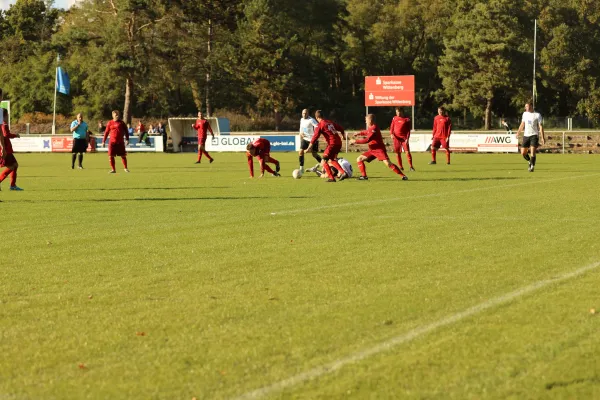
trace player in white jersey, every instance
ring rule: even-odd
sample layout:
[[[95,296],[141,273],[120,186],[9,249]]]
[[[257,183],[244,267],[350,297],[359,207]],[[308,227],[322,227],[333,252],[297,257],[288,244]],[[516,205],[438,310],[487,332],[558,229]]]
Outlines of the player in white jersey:
[[[353,168],[350,162],[347,160],[343,158],[338,158],[338,162],[341,167],[342,167],[348,178],[351,178],[353,175]],[[336,167],[331,166],[332,172],[335,177],[338,177],[342,175],[339,172]],[[317,170],[313,171],[319,176],[322,178],[328,178],[328,175]]]
[[[522,155],[529,164],[528,172],[533,172],[535,167],[537,148],[545,143],[544,131],[542,123],[542,118],[540,114],[534,111],[532,106],[530,103],[526,103],[525,110],[522,117],[522,121],[517,132],[517,136],[524,130],[524,137],[521,151]]]
[[[310,117],[308,108],[302,111],[302,117],[300,121],[300,130],[299,128],[300,141],[299,162],[300,168],[299,168],[302,173],[304,172],[304,156],[305,152],[308,148],[310,146],[310,142],[313,136],[314,130],[318,125],[318,123],[314,118]],[[322,159],[318,152],[318,141],[312,147],[312,153],[313,157],[317,160],[319,164],[312,170],[315,170],[320,164]]]

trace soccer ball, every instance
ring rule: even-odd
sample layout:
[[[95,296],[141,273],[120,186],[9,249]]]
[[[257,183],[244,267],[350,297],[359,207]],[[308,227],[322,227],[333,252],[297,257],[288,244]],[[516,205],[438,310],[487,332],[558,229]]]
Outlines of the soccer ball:
[[[294,171],[293,169],[292,175],[294,179],[300,179],[302,177],[302,173],[299,169],[295,169]]]

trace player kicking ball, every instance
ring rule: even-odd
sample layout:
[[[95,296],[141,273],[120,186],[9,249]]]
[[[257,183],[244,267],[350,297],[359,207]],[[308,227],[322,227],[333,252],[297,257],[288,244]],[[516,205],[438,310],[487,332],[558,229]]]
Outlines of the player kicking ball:
[[[257,158],[259,162],[261,170],[259,178],[263,178],[265,170],[274,176],[279,177],[280,165],[279,161],[271,157],[270,156],[270,142],[266,139],[260,138],[248,144],[246,148],[247,150],[246,154],[250,172],[250,178],[254,178],[253,156]],[[266,164],[268,162],[276,165],[275,171],[273,171],[271,167]]]
[[[13,138],[19,138],[20,135],[11,133],[8,126],[8,113],[7,109],[1,108],[2,119],[1,124],[0,147],[1,147],[0,160],[0,166],[5,168],[0,174],[0,183],[6,179],[9,175],[11,177],[10,188],[11,191],[22,191],[22,189],[16,185],[18,164],[16,158],[14,157],[12,145],[10,139]]]
[[[129,144],[129,136],[128,129],[125,123],[121,119],[119,110],[114,110],[112,113],[113,120],[108,123],[105,130],[103,139],[102,146],[106,148],[106,141],[109,136],[108,153],[111,170],[108,172],[112,174],[116,173],[115,166],[115,157],[120,156],[121,157],[125,172],[131,172],[128,170],[126,146]]]
[[[321,110],[317,110],[315,113],[315,117],[319,125],[315,128],[314,133],[309,146],[305,152],[310,152],[322,134],[326,138],[327,146],[323,154],[321,164],[328,176],[327,182],[337,182],[332,172],[330,164],[332,165],[340,171],[344,171],[337,161],[337,157],[342,147],[342,143],[341,139],[345,137],[344,129],[338,124],[325,119]],[[346,179],[348,176],[344,172],[339,178],[340,181]]]
[[[408,180],[407,176],[403,174],[401,170],[394,164],[390,162],[382,136],[381,132],[375,122],[375,116],[372,114],[368,114],[365,119],[368,129],[354,135],[355,137],[359,136],[364,138],[360,139],[352,140],[350,144],[368,144],[369,151],[366,152],[357,158],[357,162],[361,173],[359,180],[368,180],[366,170],[365,161],[369,163],[376,159],[380,161],[383,161],[386,166],[402,177],[402,180]]]

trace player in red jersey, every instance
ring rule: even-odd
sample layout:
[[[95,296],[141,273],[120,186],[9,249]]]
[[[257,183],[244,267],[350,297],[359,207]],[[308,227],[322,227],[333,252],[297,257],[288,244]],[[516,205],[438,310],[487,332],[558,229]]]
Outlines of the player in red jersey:
[[[195,124],[192,125],[192,128],[197,130],[198,136],[198,157],[196,162],[197,164],[201,163],[202,155],[205,154],[208,159],[211,164],[214,160],[205,149],[205,145],[207,138],[207,132],[211,133],[213,140],[214,138],[214,133],[208,121],[209,120],[204,119],[202,112],[198,112],[198,119]]]
[[[357,158],[357,162],[361,173],[359,180],[368,180],[366,170],[365,161],[369,163],[376,159],[384,162],[385,165],[391,169],[397,174],[401,176],[403,180],[409,180],[396,165],[390,162],[382,135],[380,130],[376,124],[375,117],[373,114],[368,114],[365,119],[368,129],[354,135],[365,137],[362,139],[352,140],[350,144],[368,144],[369,150]]]
[[[311,152],[313,146],[322,134],[325,138],[327,145],[322,157],[321,164],[329,176],[328,182],[336,182],[336,181],[329,164],[330,163],[339,171],[345,171],[339,164],[337,160],[339,152],[341,151],[342,143],[341,139],[345,137],[344,128],[339,125],[338,124],[325,119],[321,110],[317,110],[315,113],[315,118],[318,122],[318,126],[314,130],[313,136],[306,152]],[[339,178],[341,180],[348,178],[347,173],[343,173]]]
[[[109,121],[105,129],[102,145],[104,148],[106,145],[106,139],[110,136],[108,147],[108,153],[110,162],[111,170],[109,173],[116,173],[115,168],[115,156],[119,156],[121,157],[125,172],[129,172],[127,162],[127,157],[126,147],[129,143],[129,133],[126,124],[121,120],[119,110],[112,111],[113,120]]]
[[[411,119],[403,116],[402,108],[396,106],[396,115],[392,120],[390,128],[390,135],[393,140],[394,151],[397,156],[398,165],[401,170],[404,170],[402,160],[401,153],[403,148],[406,154],[410,167],[410,171],[415,171],[412,160],[412,155],[410,151],[409,141],[411,130]]]
[[[450,165],[450,150],[449,145],[452,126],[450,118],[445,115],[445,107],[438,107],[438,115],[434,119],[433,131],[431,147],[432,161],[428,164],[436,164],[436,153],[440,146],[441,145],[446,151],[446,160],[448,165]]]
[[[270,142],[266,139],[260,138],[247,145],[247,150],[246,154],[250,172],[250,177],[253,178],[254,176],[253,157],[257,157],[259,161],[261,172],[259,178],[263,178],[265,170],[274,176],[279,177],[280,165],[279,161],[271,157],[270,156]],[[277,169],[274,172],[265,162],[274,163]]]
[[[12,145],[10,139],[13,138],[19,138],[20,134],[12,134],[9,129],[8,124],[8,113],[7,109],[1,108],[2,115],[2,119],[0,141],[1,152],[0,155],[0,167],[6,167],[0,174],[0,183],[3,181],[9,176],[11,177],[10,190],[15,191],[23,191],[20,187],[16,186],[18,164],[14,155]]]

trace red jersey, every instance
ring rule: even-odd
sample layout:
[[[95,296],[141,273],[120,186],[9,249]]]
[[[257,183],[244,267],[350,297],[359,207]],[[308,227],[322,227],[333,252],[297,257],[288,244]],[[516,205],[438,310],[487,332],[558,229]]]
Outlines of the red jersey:
[[[360,132],[359,135],[365,137],[364,139],[357,139],[356,142],[358,144],[368,144],[369,150],[386,150],[385,144],[380,130],[376,124],[373,124],[365,131]]]
[[[198,138],[206,138],[207,136],[207,132],[210,131],[211,135],[215,136],[214,135],[213,131],[207,119],[198,119],[194,125],[193,128],[197,130]]]
[[[450,136],[452,127],[451,120],[448,116],[438,115],[434,118],[433,133],[433,137],[438,138],[443,138],[447,139]]]
[[[317,126],[314,131],[313,136],[311,140],[311,144],[315,143],[322,134],[329,145],[340,145],[341,147],[342,143],[340,135],[344,136],[345,132],[343,127],[336,123],[326,120],[322,119]]]
[[[255,148],[255,156],[262,156],[270,153],[270,143],[267,139],[261,138],[255,140],[252,144]]]
[[[16,138],[17,136],[11,133],[8,126],[7,121],[3,122],[1,126],[2,134],[4,138],[4,142],[6,153],[7,154],[13,154],[13,150],[12,145],[10,139],[12,138]]]
[[[143,124],[139,124],[137,128],[138,133],[142,133],[146,132],[145,126]]]
[[[129,140],[129,136],[128,129],[125,123],[121,120],[116,121],[112,120],[108,122],[106,127],[102,143],[104,144],[108,136],[110,135],[109,143],[117,143],[119,144],[124,143],[124,136],[128,142]]]
[[[390,128],[390,134],[394,137],[400,139],[400,138],[405,139],[409,137],[411,128],[411,122],[410,118],[395,116],[392,121]]]

